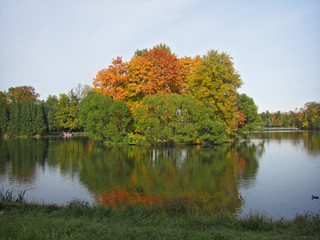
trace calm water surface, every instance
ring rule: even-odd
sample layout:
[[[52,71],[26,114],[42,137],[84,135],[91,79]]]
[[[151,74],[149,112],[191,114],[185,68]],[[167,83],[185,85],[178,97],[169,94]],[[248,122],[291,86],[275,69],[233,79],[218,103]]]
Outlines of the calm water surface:
[[[276,219],[280,217],[293,218],[296,214],[313,213],[320,213],[320,200],[312,200],[311,195],[320,195],[320,132],[296,131],[269,132],[252,134],[251,141],[218,146],[140,147],[135,146],[115,147],[103,147],[85,138],[64,139],[60,138],[27,139],[10,139],[0,141],[0,189],[8,189],[27,190],[25,197],[27,201],[61,204],[77,199],[100,205],[119,207],[123,204],[163,205],[167,202],[182,203],[191,206],[195,205],[203,211],[212,211],[223,208],[243,216],[255,211]]]

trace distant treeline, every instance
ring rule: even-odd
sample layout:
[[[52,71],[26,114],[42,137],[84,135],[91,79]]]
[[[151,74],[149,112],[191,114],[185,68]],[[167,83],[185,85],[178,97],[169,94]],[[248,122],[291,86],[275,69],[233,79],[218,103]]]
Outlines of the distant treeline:
[[[33,87],[27,86],[9,88],[7,92],[0,92],[0,134],[10,136],[27,136],[42,135],[48,132],[77,131],[85,131],[91,138],[108,143],[147,144],[164,144],[179,143],[196,144],[206,142],[216,144],[237,139],[246,132],[267,126],[286,126],[286,120],[276,117],[277,122],[270,113],[258,115],[258,109],[253,100],[245,94],[240,94],[236,91],[242,84],[240,76],[234,68],[232,58],[227,54],[212,50],[203,56],[177,58],[168,46],[164,44],[160,44],[151,49],[137,50],[129,62],[123,62],[121,57],[115,58],[110,66],[99,71],[93,81],[93,88],[79,85],[68,93],[57,96],[49,96],[46,101],[38,101],[38,95]],[[319,104],[309,103],[299,114],[299,123],[296,119],[287,126],[294,126],[317,129],[319,125]]]
[[[319,130],[320,128],[320,103],[314,102],[309,102],[304,105],[304,107],[297,111],[282,112],[278,111],[274,113],[271,113],[268,111],[259,114],[263,122],[265,127],[294,127],[302,129]]]

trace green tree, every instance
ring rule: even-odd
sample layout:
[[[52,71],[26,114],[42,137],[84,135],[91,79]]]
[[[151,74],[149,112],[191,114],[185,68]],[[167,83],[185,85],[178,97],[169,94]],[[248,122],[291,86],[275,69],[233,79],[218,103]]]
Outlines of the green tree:
[[[256,129],[257,127],[261,122],[258,112],[258,108],[255,104],[253,99],[249,97],[245,94],[239,94],[237,98],[237,106],[239,110],[242,110],[246,117],[246,119],[244,122],[244,127],[243,125],[244,130],[248,131],[252,131]]]
[[[211,108],[205,107],[201,107],[197,109],[196,114],[196,119],[195,119],[197,127],[197,130],[200,142],[207,142],[213,144],[220,144],[226,141],[227,139],[227,128],[226,124],[221,122],[216,119],[214,110]]]
[[[198,101],[205,104],[213,109],[218,120],[224,123],[228,126],[228,133],[231,133],[232,127],[232,123],[234,120],[235,107],[236,99],[238,94],[236,90],[242,85],[240,76],[236,71],[233,65],[232,59],[227,53],[218,53],[218,51],[212,50],[202,57],[202,63],[196,68],[194,72],[189,75],[187,79],[187,83],[188,93],[194,97]]]
[[[154,96],[150,95],[145,97],[141,105],[136,109],[135,122],[137,127],[136,131],[145,136],[147,141],[152,144],[161,143],[188,142],[196,141],[197,137],[194,121],[192,118],[192,113],[196,109],[196,105],[191,97],[174,94],[167,95],[160,92]]]
[[[8,126],[7,132],[8,136],[19,136],[20,134],[20,127],[21,123],[20,112],[21,107],[19,102],[12,102],[10,105],[10,112]]]
[[[8,124],[9,119],[8,112],[8,101],[5,93],[0,91],[0,136],[4,134],[6,132]]]
[[[146,137],[147,141],[152,144],[163,143],[184,143],[201,142],[220,143],[225,141],[225,125],[217,121],[215,118],[213,110],[197,104],[192,97],[175,94],[168,94],[158,93],[154,96],[150,95],[145,97],[141,105],[137,108],[135,118],[136,132]]]
[[[79,100],[72,90],[69,94],[70,95],[64,94],[60,94],[58,103],[55,115],[55,120],[58,128],[62,129],[66,131],[73,131],[78,129],[79,127]]]
[[[37,134],[42,135],[46,132],[47,128],[47,125],[45,121],[44,106],[45,105],[41,102],[36,103],[33,108],[34,109],[33,114],[34,112],[33,119],[33,135]]]
[[[23,101],[22,103],[21,101],[20,116],[20,130],[19,135],[28,136],[32,136],[33,134],[33,122],[34,108],[33,103],[27,101]]]
[[[59,101],[56,95],[52,96],[50,94],[45,103],[44,108],[46,120],[48,126],[48,130],[51,132],[54,132],[59,130],[58,123],[57,125],[56,118],[56,114],[58,107],[58,103]]]
[[[91,137],[96,140],[100,140],[106,143],[124,143],[126,139],[128,128],[131,121],[130,112],[128,108],[125,103],[121,101],[113,100],[109,97],[100,93],[92,91],[81,101],[80,105],[80,109],[79,116],[81,125],[89,135]]]

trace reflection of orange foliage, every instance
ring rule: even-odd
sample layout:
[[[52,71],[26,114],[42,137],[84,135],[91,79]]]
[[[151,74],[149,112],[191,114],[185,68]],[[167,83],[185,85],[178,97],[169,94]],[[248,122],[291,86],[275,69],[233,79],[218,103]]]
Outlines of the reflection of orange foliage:
[[[237,153],[236,154],[232,154],[234,155],[233,158],[235,162],[238,167],[240,172],[242,172],[246,169],[247,165],[246,159],[242,156],[238,156],[240,155]]]
[[[240,170],[243,170],[241,171],[245,170],[246,166],[246,162],[244,158],[245,157],[240,157],[239,164]]]
[[[130,184],[133,184],[135,187],[137,184],[137,182],[136,171],[133,171],[130,177]]]
[[[185,194],[179,197],[175,198],[160,197],[154,196],[149,196],[142,192],[132,191],[125,188],[118,187],[104,191],[99,194],[95,193],[94,197],[98,205],[102,205],[106,207],[111,207],[117,209],[123,206],[132,205],[136,205],[141,204],[147,206],[162,206],[165,204],[176,205],[183,204],[187,204],[193,201],[191,197]]]
[[[132,205],[141,204],[149,206],[156,205],[162,205],[162,201],[161,198],[153,196],[148,196],[143,193],[139,193],[134,191],[129,191],[125,188],[118,187],[120,188],[110,189],[109,190],[99,193],[101,194],[101,198],[99,198],[96,194],[95,197],[96,200],[99,205],[103,205],[107,207],[110,206],[116,209],[123,205]]]

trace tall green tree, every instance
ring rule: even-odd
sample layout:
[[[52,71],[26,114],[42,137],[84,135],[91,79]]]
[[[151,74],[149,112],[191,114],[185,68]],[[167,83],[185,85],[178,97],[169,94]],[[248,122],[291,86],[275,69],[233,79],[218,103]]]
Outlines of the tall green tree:
[[[232,57],[225,53],[219,53],[218,51],[212,50],[202,57],[201,64],[190,74],[186,80],[187,84],[188,93],[198,101],[205,104],[213,109],[218,120],[224,123],[228,126],[228,132],[230,133],[232,129],[231,128],[234,118],[236,99],[238,94],[237,90],[242,84],[240,76],[235,69],[232,61]]]
[[[103,141],[110,144],[117,143],[122,143],[126,142],[126,139],[129,125],[131,121],[129,110],[124,101],[113,100],[109,97],[101,93],[95,92],[89,92],[87,96],[83,98],[80,104],[80,109],[79,113],[80,123],[84,128],[87,133],[94,139]]]
[[[34,112],[33,119],[33,135],[37,134],[42,135],[46,132],[47,128],[47,125],[45,121],[44,106],[45,105],[41,102],[39,102],[32,108],[34,109],[33,114]]]
[[[56,114],[58,107],[58,97],[54,95],[53,96],[49,95],[45,103],[44,108],[45,115],[47,124],[48,125],[48,129],[50,132],[54,132],[59,130],[59,127],[56,120]]]
[[[26,101],[22,101],[20,107],[21,105],[20,112],[20,131],[19,135],[28,136],[32,136],[34,132],[33,129],[34,108],[34,103],[32,102]]]
[[[21,104],[18,102],[12,102],[10,105],[10,112],[8,125],[7,132],[8,136],[18,136],[20,135],[21,119],[20,108],[21,110]]]
[[[0,91],[0,136],[4,134],[6,132],[8,124],[9,118],[8,113],[9,115],[8,102],[7,97],[5,93]]]

